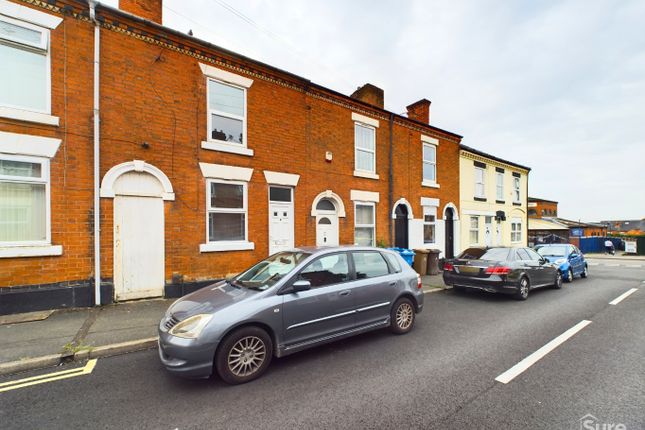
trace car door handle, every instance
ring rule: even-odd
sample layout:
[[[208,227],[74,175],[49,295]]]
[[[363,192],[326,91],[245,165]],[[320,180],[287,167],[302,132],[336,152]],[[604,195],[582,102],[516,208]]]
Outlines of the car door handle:
[[[389,284],[389,286],[395,286],[397,282],[395,281],[391,281]]]
[[[339,293],[340,296],[346,296],[350,295],[351,291],[352,290],[344,290]]]

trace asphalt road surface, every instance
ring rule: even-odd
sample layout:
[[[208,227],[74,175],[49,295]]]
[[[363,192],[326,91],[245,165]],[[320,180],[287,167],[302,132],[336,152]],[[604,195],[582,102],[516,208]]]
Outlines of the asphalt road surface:
[[[440,292],[426,295],[426,306],[411,334],[397,337],[382,330],[275,360],[263,378],[242,386],[228,387],[216,379],[192,381],[175,378],[165,372],[153,350],[98,360],[91,373],[0,392],[0,429],[45,428],[49,429],[96,428],[179,429],[339,428],[534,429],[641,429],[645,428],[645,268],[592,265],[589,279],[577,279],[560,290],[545,289],[533,291],[526,302],[518,302],[506,297],[483,293]],[[533,358],[548,344],[554,349],[516,375],[507,384],[495,380],[526,358]],[[83,367],[83,362],[66,366],[0,378],[0,391],[7,382],[39,375]],[[550,342],[579,324],[586,326],[557,346]],[[639,289],[612,306],[610,302],[634,288]]]

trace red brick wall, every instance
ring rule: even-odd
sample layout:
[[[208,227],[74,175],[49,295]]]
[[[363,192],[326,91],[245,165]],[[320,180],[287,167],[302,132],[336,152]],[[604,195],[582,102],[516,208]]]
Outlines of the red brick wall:
[[[165,202],[165,277],[169,282],[174,275],[183,275],[185,281],[212,278],[235,272],[268,255],[268,187],[262,170],[268,170],[299,174],[300,180],[295,190],[295,245],[315,245],[315,219],[310,215],[313,199],[328,188],[342,197],[347,216],[339,219],[340,243],[354,243],[354,212],[350,189],[379,192],[376,238],[388,242],[390,208],[388,203],[389,145],[389,125],[387,113],[332,94],[324,95],[336,101],[322,100],[323,89],[295,89],[255,76],[248,92],[248,146],[256,153],[251,157],[201,149],[201,142],[207,138],[206,80],[199,67],[199,60],[189,55],[115,31],[101,29],[101,178],[113,166],[136,159],[145,161],[162,170],[171,181],[176,198]],[[0,286],[51,283],[92,277],[92,24],[66,15],[64,21],[52,34],[53,114],[61,117],[61,127],[37,127],[0,120],[0,130],[60,137],[63,143],[52,163],[52,243],[63,245],[63,256],[0,259]],[[206,240],[205,181],[199,168],[199,162],[254,168],[248,190],[248,238],[255,243],[255,250],[201,253],[198,246]],[[459,151],[457,138],[427,127],[422,133],[438,138],[438,189],[422,188],[421,144],[419,126],[398,117],[394,127],[394,185],[393,202],[404,196],[411,204],[415,218],[422,217],[420,197],[435,197],[441,200],[440,212],[448,201],[458,205]],[[376,168],[381,180],[354,177],[354,133],[353,110],[378,118]],[[101,257],[103,278],[111,278],[113,271],[113,199],[101,198]],[[122,16],[108,17],[107,23],[117,18],[123,23],[142,28],[143,24],[126,22]],[[333,162],[324,161],[326,150],[333,153]]]

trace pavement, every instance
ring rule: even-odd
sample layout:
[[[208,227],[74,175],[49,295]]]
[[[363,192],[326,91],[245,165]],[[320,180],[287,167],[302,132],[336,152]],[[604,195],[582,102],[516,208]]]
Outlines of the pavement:
[[[414,328],[408,335],[394,336],[387,330],[379,330],[273,360],[266,374],[255,382],[229,387],[215,377],[203,380],[185,380],[167,373],[153,349],[82,362],[68,363],[54,369],[44,369],[0,377],[0,421],[3,430],[34,428],[62,429],[77,428],[203,429],[223,428],[250,429],[321,429],[469,429],[645,429],[645,327],[643,323],[645,303],[645,268],[596,267],[587,279],[576,279],[559,290],[547,288],[532,291],[525,302],[494,294],[448,290],[427,296],[423,312],[417,315]],[[507,383],[497,379],[584,321],[591,322]],[[624,293],[637,289],[626,298]]]
[[[3,348],[0,348],[0,375],[9,374],[58,365],[62,363],[127,353],[155,347],[157,343],[157,327],[166,310],[175,299],[154,299],[120,303],[100,307],[37,312],[0,316],[0,336]],[[441,275],[422,277],[425,293],[440,292],[445,288]]]

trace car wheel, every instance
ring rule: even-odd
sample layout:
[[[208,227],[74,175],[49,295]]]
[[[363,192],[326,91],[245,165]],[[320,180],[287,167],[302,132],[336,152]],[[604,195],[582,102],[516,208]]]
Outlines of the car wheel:
[[[226,337],[218,349],[215,358],[215,365],[217,372],[223,381],[231,385],[246,383],[259,377],[267,370],[273,355],[273,341],[266,331],[258,327],[249,326],[235,331]]]
[[[415,309],[411,300],[407,298],[401,298],[396,302],[391,311],[391,331],[395,334],[407,334],[413,327],[415,316]]]
[[[582,279],[583,278],[587,278],[588,276],[588,268],[586,264],[585,265],[583,271],[581,274]]]
[[[561,289],[562,287],[563,281],[561,272],[558,269],[556,272],[556,277],[553,286],[556,289]]]
[[[569,268],[567,272],[567,282],[570,283],[573,281],[574,275],[572,269],[573,268]]]
[[[520,300],[526,300],[528,297],[530,288],[530,284],[528,278],[524,275],[520,280],[519,286],[517,291],[515,294],[515,299]]]

